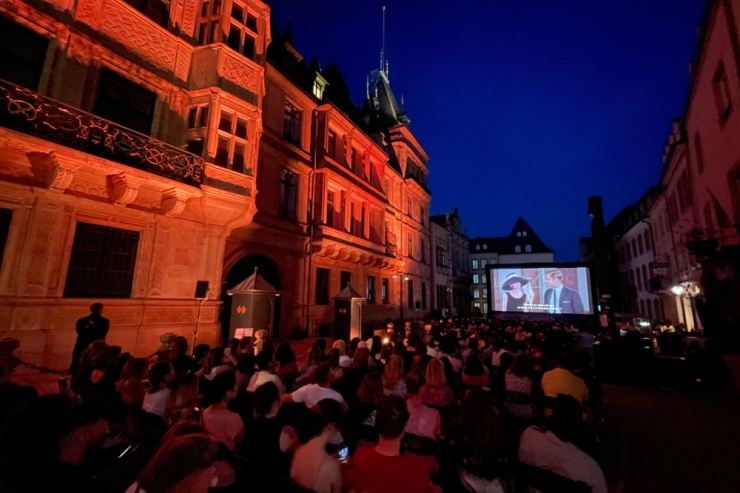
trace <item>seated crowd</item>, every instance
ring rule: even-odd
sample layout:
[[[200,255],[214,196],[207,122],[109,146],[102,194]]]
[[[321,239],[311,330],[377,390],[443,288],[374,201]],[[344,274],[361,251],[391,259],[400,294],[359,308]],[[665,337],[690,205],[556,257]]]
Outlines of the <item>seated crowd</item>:
[[[38,396],[34,388],[8,384],[0,385],[0,492],[94,491],[116,493],[193,493],[243,491],[296,491],[378,493],[565,491],[606,493],[605,480],[594,454],[593,426],[599,387],[586,355],[572,353],[579,331],[554,324],[529,324],[524,327],[447,320],[419,328],[409,322],[397,333],[391,323],[384,335],[350,341],[317,339],[300,368],[289,342],[230,340],[225,348],[197,345],[190,354],[186,338],[164,335],[162,347],[149,358],[137,358],[100,340],[92,343],[81,355],[68,388],[58,394]]]

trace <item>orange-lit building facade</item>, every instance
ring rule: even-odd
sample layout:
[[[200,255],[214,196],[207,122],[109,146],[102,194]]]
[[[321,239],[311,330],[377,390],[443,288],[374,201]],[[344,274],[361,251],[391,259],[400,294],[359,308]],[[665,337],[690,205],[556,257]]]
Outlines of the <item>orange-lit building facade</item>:
[[[315,87],[303,88],[285,67],[268,60],[271,37],[269,6],[258,0],[177,0],[170,2],[123,0],[58,0],[31,2],[15,1],[0,3],[0,332],[0,336],[21,339],[20,355],[26,360],[59,368],[67,366],[75,338],[74,323],[94,301],[102,301],[111,324],[108,341],[136,354],[148,354],[158,346],[158,337],[167,331],[192,337],[197,327],[199,342],[214,344],[222,339],[224,287],[256,265],[281,290],[275,337],[332,318],[332,297],[348,274],[353,287],[367,296],[366,321],[399,317],[401,296],[405,307],[429,296],[429,261],[427,223],[430,195],[425,185],[428,157],[409,131],[406,118],[390,122],[380,106],[393,99],[385,73],[377,70],[365,112],[349,117],[321,93],[331,82],[315,71]],[[210,282],[206,300],[194,300],[196,281]],[[281,51],[295,49],[280,40]]]
[[[391,92],[386,71],[375,70],[368,80],[365,107],[357,109],[348,97],[349,91],[333,65],[321,71],[316,60],[309,65],[293,46],[289,31],[282,35],[276,34],[268,53],[262,137],[257,178],[257,213],[251,226],[238,231],[227,243],[225,262],[228,287],[258,268],[281,293],[278,327],[282,337],[306,330],[312,335],[334,320],[332,299],[348,283],[366,299],[362,319],[374,328],[386,320],[427,314],[431,306],[431,267],[428,217],[431,195],[426,186],[428,156],[408,128],[408,119]]]

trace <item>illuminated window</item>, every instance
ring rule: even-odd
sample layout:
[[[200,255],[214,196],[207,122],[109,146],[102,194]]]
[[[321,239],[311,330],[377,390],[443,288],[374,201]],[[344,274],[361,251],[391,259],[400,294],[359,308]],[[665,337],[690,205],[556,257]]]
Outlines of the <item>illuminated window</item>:
[[[526,237],[527,235],[527,231],[523,231],[522,234],[523,237]]]
[[[4,17],[0,17],[0,79],[6,80],[33,90],[37,90],[39,85],[49,42],[46,38]]]
[[[327,153],[332,159],[336,159],[336,150],[337,136],[335,132],[331,130],[328,131],[327,146]]]
[[[473,269],[477,270],[479,267],[479,261],[477,260],[472,260],[472,269]]]
[[[479,274],[473,274],[473,283],[475,284],[479,284],[480,280]]]
[[[479,299],[480,297],[480,289],[477,288],[473,290],[473,296],[475,299]]]
[[[283,135],[286,140],[296,146],[301,148],[301,137],[302,113],[300,109],[286,99],[284,106],[284,120]]]
[[[232,49],[240,53],[252,61],[255,55],[255,49],[257,25],[257,21],[256,17],[249,13],[245,7],[233,1],[230,19],[229,32],[227,40],[227,45]]]
[[[481,269],[486,269],[487,261],[488,260],[482,259],[481,262]]]
[[[532,249],[531,245],[526,245],[525,248],[525,252],[530,253],[532,252]]]
[[[407,233],[407,256],[411,258],[414,258],[413,237],[411,233]]]
[[[521,232],[517,232],[517,237],[521,237],[522,235],[522,233]]]
[[[382,304],[389,304],[389,279],[387,278],[382,278],[381,285],[381,296]]]
[[[486,302],[487,303],[483,303],[483,307],[482,311],[484,314],[488,312],[488,303]]]
[[[295,220],[296,212],[296,207],[297,187],[298,177],[295,173],[285,168],[281,168],[280,189],[279,206],[278,213],[281,218],[289,220]]]
[[[366,295],[366,300],[368,304],[375,304],[375,276],[367,276]]]
[[[481,278],[481,282],[485,284],[487,281],[487,276],[484,272],[484,274],[482,274]]]
[[[477,249],[479,251],[481,247],[479,246],[481,245],[476,245],[475,249],[476,247],[476,251]]]
[[[716,72],[713,80],[715,100],[719,116],[721,121],[725,121],[728,117],[732,109],[732,104],[729,79],[725,70],[724,65],[720,65]]]
[[[123,0],[128,4],[163,28],[167,28],[169,17],[169,2],[165,2],[160,0]]]
[[[483,250],[487,250],[488,245],[487,244],[483,244]]]
[[[250,176],[252,175],[252,169],[246,166],[247,136],[247,120],[238,116],[236,113],[226,109],[222,109],[219,116],[218,129],[218,143],[215,164],[232,170],[240,173],[244,173]]]
[[[129,298],[131,294],[140,232],[79,222],[76,225],[71,255],[64,290],[64,298]]]
[[[220,14],[221,0],[204,0],[201,4],[201,9],[198,24],[198,44],[203,45],[221,42],[223,33],[221,31],[219,26],[220,20]]]
[[[520,245],[516,245],[515,248],[515,253],[521,253],[521,247]]]

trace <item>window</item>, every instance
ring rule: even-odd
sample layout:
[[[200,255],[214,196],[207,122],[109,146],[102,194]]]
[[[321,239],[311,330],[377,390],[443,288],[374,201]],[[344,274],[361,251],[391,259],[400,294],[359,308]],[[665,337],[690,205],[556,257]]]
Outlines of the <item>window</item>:
[[[725,70],[724,65],[720,65],[714,77],[713,86],[716,104],[720,121],[724,122],[728,117],[732,109],[732,104],[729,80]]]
[[[64,291],[64,297],[73,298],[129,298],[131,293],[140,232],[80,222],[76,226],[69,266]]]
[[[491,264],[495,264],[497,263],[497,259],[493,258],[495,259],[491,259],[490,262]]]
[[[412,200],[410,196],[407,196],[407,215],[411,217],[412,215]]]
[[[336,142],[337,136],[335,132],[329,129],[327,140],[327,153],[332,159],[336,159]]]
[[[635,279],[636,277],[638,291],[642,291],[643,290],[642,283],[642,277],[639,268],[635,268]]]
[[[649,284],[647,270],[646,265],[642,265],[642,269],[643,287],[644,285],[646,291],[649,290]]]
[[[436,248],[436,265],[440,267],[446,267],[446,251],[444,247],[438,246]]]
[[[481,277],[481,281],[483,284],[487,283],[487,276],[484,272]]]
[[[336,213],[335,204],[335,192],[331,190],[327,190],[326,213],[326,225],[333,228],[335,227],[335,217]]]
[[[474,311],[475,309],[480,310],[481,304],[478,302],[474,302],[476,303],[473,303]]]
[[[389,279],[387,278],[382,278],[381,283],[381,298],[382,304],[389,304]]]
[[[477,260],[472,260],[472,269],[473,269],[477,270],[479,267],[479,261]]]
[[[421,308],[426,310],[427,306],[427,285],[424,281],[421,284]]]
[[[516,245],[515,248],[515,253],[521,253],[521,247],[520,245]]]
[[[408,282],[407,280],[407,296],[408,308],[414,308],[414,296],[413,281],[409,280]]]
[[[638,238],[638,250],[640,255],[642,255],[644,251],[643,246],[643,239],[642,235],[639,235]]]
[[[245,168],[245,160],[247,145],[247,123],[246,119],[240,117],[235,113],[228,110],[221,110],[219,117],[218,128],[218,143],[215,164],[231,170],[252,176],[252,168]]]
[[[705,165],[703,151],[700,134],[697,133],[694,138],[694,151],[697,169],[698,173],[701,174],[703,173]]]
[[[221,6],[221,0],[205,0],[201,3],[201,7],[198,25],[198,44],[203,45],[221,42],[222,38],[222,33],[219,27]]]
[[[255,54],[256,18],[247,12],[246,8],[233,1],[232,6],[231,15],[227,45],[232,49],[243,55],[253,61]],[[248,19],[245,16],[249,17],[250,28],[247,24]]]
[[[284,107],[284,122],[283,135],[286,140],[296,146],[301,148],[301,125],[302,111],[286,99]]]
[[[487,250],[488,245],[487,244],[483,244],[483,250]]]
[[[413,237],[411,233],[407,233],[407,256],[410,258],[414,258],[413,239]]]
[[[425,263],[427,262],[426,255],[426,243],[424,238],[420,239],[421,260],[424,264]]]
[[[188,116],[188,128],[191,129],[200,128],[204,128],[208,126],[209,107],[210,106],[206,105],[192,107],[189,111]]]
[[[483,303],[483,306],[482,313],[486,314],[487,312],[488,314],[488,303],[486,302],[487,303]]]
[[[481,247],[479,246],[481,245],[476,245],[476,247],[475,247],[477,251],[479,251]]]
[[[530,253],[532,252],[532,248],[531,245],[526,245],[525,247],[525,251],[526,253]]]
[[[0,269],[2,266],[4,252],[8,237],[13,213],[13,210],[11,209],[0,208]]]
[[[149,135],[151,131],[157,95],[118,75],[107,69],[102,69],[97,100],[93,113],[101,117],[115,122],[130,129]]]
[[[480,282],[480,278],[479,274],[475,273],[477,274],[473,274],[473,283],[475,284],[479,284]]]
[[[168,27],[169,13],[168,4],[160,0],[124,0],[125,2],[160,26],[166,28]]]
[[[286,168],[282,168],[280,180],[279,215],[281,218],[289,220],[295,220],[296,212],[296,206],[297,184],[298,176]]]
[[[483,259],[479,262],[481,262],[481,269],[484,269],[485,271],[487,264],[487,260]]]
[[[312,90],[313,95],[320,100],[323,99],[324,92],[326,85],[318,76],[314,80]]]
[[[473,298],[478,299],[480,298],[480,289],[476,288],[473,291]]]
[[[368,304],[375,304],[375,276],[367,276],[366,296],[366,300]]]
[[[632,252],[633,258],[637,258],[638,255],[637,250],[637,244],[635,239],[633,239],[631,244],[632,246]]]
[[[649,230],[646,230],[644,234],[644,238],[645,246],[646,251],[651,251],[652,249],[652,244]]]
[[[522,235],[522,234],[519,230],[517,233],[517,237],[521,237]]]
[[[39,85],[48,46],[48,39],[0,15],[0,78],[36,91]]]
[[[422,207],[420,207],[420,223],[423,225],[425,225],[425,209],[422,205]]]
[[[340,291],[349,285],[350,285],[351,279],[351,273],[346,271],[341,271],[340,276]]]
[[[317,305],[329,305],[329,269],[321,268],[316,268],[316,280],[315,303]]]
[[[527,231],[522,231],[522,236],[525,237],[527,236]]]
[[[630,286],[634,286],[636,285],[635,280],[634,271],[630,270],[629,273],[629,284]]]

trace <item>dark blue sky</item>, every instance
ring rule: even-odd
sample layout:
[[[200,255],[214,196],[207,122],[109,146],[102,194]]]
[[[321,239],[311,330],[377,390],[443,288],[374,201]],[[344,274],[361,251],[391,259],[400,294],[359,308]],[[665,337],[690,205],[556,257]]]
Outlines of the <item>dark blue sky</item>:
[[[290,22],[297,50],[309,61],[316,55],[323,66],[333,61],[344,75],[357,105],[363,101],[367,73],[378,67],[381,41],[381,5],[386,5],[386,53],[390,63],[390,82],[398,100],[404,94],[411,129],[431,156],[429,184],[432,191],[432,214],[458,207],[470,237],[507,235],[520,214],[556,253],[556,261],[577,260],[577,237],[590,235],[590,219],[586,212],[588,195],[602,195],[607,221],[658,180],[661,168],[661,152],[672,120],[681,113],[686,97],[689,61],[694,53],[704,0],[530,0],[514,1],[492,0],[463,1],[417,0],[272,0],[273,19],[281,32]]]

